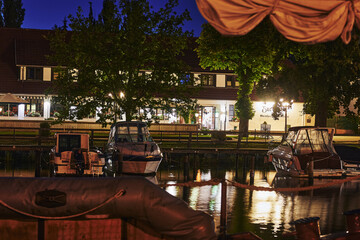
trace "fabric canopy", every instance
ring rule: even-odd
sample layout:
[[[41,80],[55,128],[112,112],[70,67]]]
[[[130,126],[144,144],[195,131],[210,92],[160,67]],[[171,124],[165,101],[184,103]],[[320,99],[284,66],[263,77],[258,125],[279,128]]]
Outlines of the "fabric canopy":
[[[5,95],[0,97],[0,103],[13,104],[17,104],[28,103],[28,101],[22,99],[10,93],[8,93]]]
[[[333,40],[340,36],[345,44],[349,43],[351,39],[351,32],[355,23],[360,29],[360,0],[196,0],[200,12],[209,23],[223,35],[245,35],[259,24],[265,17],[269,15],[270,19],[279,32],[292,41],[315,44],[313,43],[325,42]]]

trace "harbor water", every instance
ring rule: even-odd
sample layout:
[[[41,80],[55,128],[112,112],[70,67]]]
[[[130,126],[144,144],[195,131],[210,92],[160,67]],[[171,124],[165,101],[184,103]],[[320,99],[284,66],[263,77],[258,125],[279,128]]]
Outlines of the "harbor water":
[[[290,223],[300,218],[315,217],[320,217],[320,228],[321,234],[326,234],[346,231],[346,225],[344,212],[360,208],[360,179],[328,187],[306,191],[281,192],[273,191],[253,191],[246,188],[241,188],[228,184],[226,201],[227,205],[227,233],[252,232],[264,239],[295,239],[292,233],[296,227]],[[202,186],[176,186],[177,183],[210,181],[214,179],[227,179],[229,183],[234,182],[257,186],[273,188],[297,188],[311,185],[307,179],[286,178],[278,177],[272,167],[263,163],[262,156],[255,156],[253,182],[251,182],[249,168],[251,164],[249,159],[254,159],[254,156],[210,155],[199,155],[187,156],[181,155],[171,156],[163,160],[155,177],[149,179],[154,182],[161,185],[169,193],[187,202],[191,208],[206,212],[214,218],[216,228],[219,232],[220,222],[221,198],[221,184],[219,183]],[[0,177],[35,177],[36,162],[40,163],[40,176],[47,176],[48,153],[43,152],[39,155],[31,151],[24,152],[16,151],[0,151]],[[333,179],[315,179],[312,185],[319,185],[333,181]],[[36,157],[41,160],[35,161]]]

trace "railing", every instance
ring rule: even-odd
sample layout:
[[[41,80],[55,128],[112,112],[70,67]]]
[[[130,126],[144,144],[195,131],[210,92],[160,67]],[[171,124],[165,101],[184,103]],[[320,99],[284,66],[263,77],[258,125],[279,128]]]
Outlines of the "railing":
[[[284,133],[278,132],[250,131],[247,134],[241,133],[242,137],[239,142],[239,131],[200,131],[176,131],[172,130],[166,131],[154,130],[150,132],[154,141],[164,144],[178,144],[180,143],[189,148],[193,146],[199,146],[202,144],[228,144],[228,147],[237,147],[241,144],[249,145],[250,144],[267,144],[274,141],[279,142],[283,134]],[[51,128],[38,128],[16,127],[0,127],[0,145],[4,145],[21,144],[25,145],[30,144],[45,145],[50,144],[54,144],[54,139],[53,137],[55,133],[64,132],[89,133],[90,138],[90,146],[102,146],[107,142],[109,131],[108,129],[95,129]]]

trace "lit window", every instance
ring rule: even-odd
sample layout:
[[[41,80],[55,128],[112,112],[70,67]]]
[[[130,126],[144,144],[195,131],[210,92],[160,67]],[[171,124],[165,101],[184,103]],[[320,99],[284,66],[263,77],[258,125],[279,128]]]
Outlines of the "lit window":
[[[51,71],[51,80],[57,80],[59,76],[59,72],[52,68]]]
[[[234,118],[235,117],[234,112],[234,105],[229,105],[229,118],[231,122]]]
[[[226,87],[239,87],[239,81],[237,80],[237,76],[235,75],[226,75]]]
[[[188,84],[193,81],[194,75],[189,73],[187,74],[185,74],[181,77],[180,82],[182,84]]]

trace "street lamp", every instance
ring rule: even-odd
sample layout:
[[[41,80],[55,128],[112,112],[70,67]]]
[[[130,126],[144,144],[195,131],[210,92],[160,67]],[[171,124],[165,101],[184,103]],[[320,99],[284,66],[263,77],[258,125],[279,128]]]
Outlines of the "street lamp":
[[[285,134],[287,131],[287,115],[288,109],[290,109],[292,107],[293,101],[292,99],[289,104],[289,102],[284,102],[284,99],[282,98],[281,97],[280,101],[282,108],[282,109],[285,113]]]

